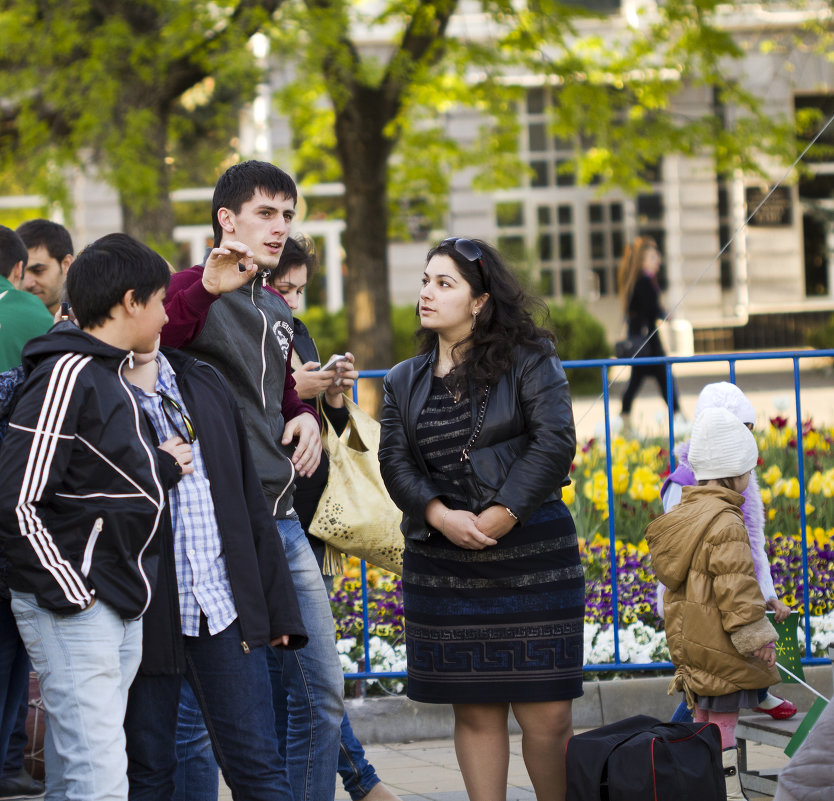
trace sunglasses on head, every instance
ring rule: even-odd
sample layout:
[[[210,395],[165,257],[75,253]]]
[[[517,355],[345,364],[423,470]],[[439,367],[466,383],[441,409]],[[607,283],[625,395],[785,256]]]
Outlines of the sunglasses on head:
[[[196,431],[192,421],[185,413],[181,405],[173,398],[161,391],[157,391],[157,394],[160,398],[163,413],[177,435],[186,443],[192,444],[196,441],[197,437]],[[185,431],[185,434],[177,424],[174,418],[178,418]]]
[[[470,240],[465,238],[451,237],[442,241],[439,246],[451,246],[467,260],[476,263],[483,269],[483,254],[477,244]]]

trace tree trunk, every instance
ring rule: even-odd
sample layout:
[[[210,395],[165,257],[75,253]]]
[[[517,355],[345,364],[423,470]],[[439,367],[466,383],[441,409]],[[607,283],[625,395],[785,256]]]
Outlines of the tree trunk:
[[[175,259],[175,248],[173,244],[174,212],[167,189],[161,190],[155,205],[149,208],[137,208],[130,203],[131,198],[121,195],[121,204],[123,219],[123,228],[125,232],[157,251],[172,263]]]
[[[173,206],[170,197],[169,169],[166,162],[168,154],[168,118],[167,109],[154,109],[154,116],[159,122],[144,142],[141,165],[146,174],[144,178],[153,188],[153,195],[140,197],[131,191],[131,176],[120,173],[118,165],[113,165],[116,185],[119,193],[123,219],[123,228],[125,232],[154,249],[171,262],[175,257],[175,248],[173,242],[173,232],[175,224]]]
[[[336,114],[337,149],[343,172],[345,191],[346,226],[344,234],[347,268],[345,295],[350,350],[355,354],[359,369],[380,369],[392,366],[393,352],[387,248],[389,214],[387,188],[388,162],[393,143],[384,133],[388,119],[382,108],[384,104],[373,90],[355,92],[346,108]],[[378,414],[381,404],[381,382],[362,381],[360,388],[360,402],[371,414]]]

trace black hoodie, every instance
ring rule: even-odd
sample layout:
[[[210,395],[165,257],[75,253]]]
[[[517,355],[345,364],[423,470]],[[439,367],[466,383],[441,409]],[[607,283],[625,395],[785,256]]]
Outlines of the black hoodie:
[[[158,550],[155,538],[165,504],[165,493],[159,474],[156,450],[144,416],[121,368],[132,354],[108,345],[69,323],[58,323],[50,332],[29,342],[23,352],[23,364],[27,377],[0,451],[0,543],[12,567],[7,583],[14,591],[34,593],[41,607],[66,615],[89,607],[94,596],[110,604],[125,619],[139,618],[148,607],[156,577]]]

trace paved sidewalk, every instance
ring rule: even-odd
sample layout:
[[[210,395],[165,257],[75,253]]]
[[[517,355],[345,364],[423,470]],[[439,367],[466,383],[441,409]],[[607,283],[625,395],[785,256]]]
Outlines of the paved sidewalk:
[[[396,744],[381,744],[366,746],[366,754],[384,783],[404,801],[468,801],[457,763],[452,741],[443,739]],[[536,801],[521,756],[521,735],[511,735],[511,758],[507,801]],[[748,747],[748,764],[753,770],[785,765],[788,758],[776,748],[751,744]],[[232,795],[221,781],[220,801],[231,801]],[[339,784],[335,801],[347,801],[350,797]],[[772,797],[747,793],[750,799],[769,799]]]
[[[405,801],[468,801],[457,765],[453,744],[448,740],[433,740],[407,744],[369,746],[366,751],[371,762],[384,782]],[[521,735],[511,735],[511,758],[507,801],[536,801],[521,756]],[[750,754],[748,761],[752,769],[786,763],[788,759],[776,749],[764,746],[749,748]],[[339,788],[336,797],[337,801],[350,798]],[[751,800],[771,797],[748,794]]]

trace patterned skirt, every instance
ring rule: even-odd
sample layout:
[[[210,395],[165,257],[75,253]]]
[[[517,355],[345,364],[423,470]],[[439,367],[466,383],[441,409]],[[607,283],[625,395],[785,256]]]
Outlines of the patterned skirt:
[[[403,587],[408,674],[407,695],[414,700],[431,703],[535,702],[574,699],[582,695],[582,669],[585,590],[575,528],[570,513],[561,501],[543,505],[524,526],[515,527],[494,546],[480,551],[459,548],[437,533],[425,542],[407,542],[404,558]]]

